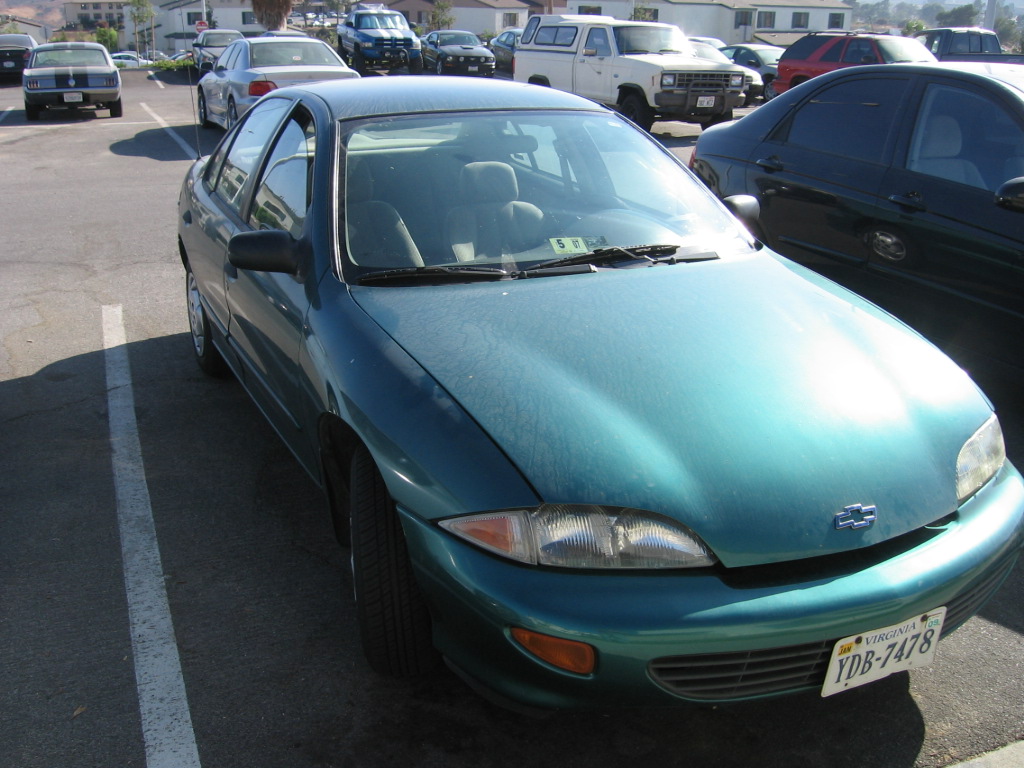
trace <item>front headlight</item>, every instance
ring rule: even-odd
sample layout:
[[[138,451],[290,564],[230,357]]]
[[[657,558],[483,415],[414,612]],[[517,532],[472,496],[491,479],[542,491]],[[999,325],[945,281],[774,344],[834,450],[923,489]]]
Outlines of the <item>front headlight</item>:
[[[991,479],[1003,465],[1006,459],[1004,442],[1000,424],[994,413],[962,447],[957,457],[956,480],[958,499],[961,503],[975,493]]]
[[[640,510],[592,505],[546,504],[537,508],[474,514],[439,522],[442,528],[490,552],[525,563],[571,568],[597,568],[638,569],[707,567],[718,561],[701,539],[683,525],[661,515]]]
[[[673,74],[661,74],[661,86],[666,88],[670,88],[675,86],[676,82],[676,76]]]
[[[730,85],[733,87],[738,87],[743,85],[744,81],[744,74],[735,74],[730,76]]]

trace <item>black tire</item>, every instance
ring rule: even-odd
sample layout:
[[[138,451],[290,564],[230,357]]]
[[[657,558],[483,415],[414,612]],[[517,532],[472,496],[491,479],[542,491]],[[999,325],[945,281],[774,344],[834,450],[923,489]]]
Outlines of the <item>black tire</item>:
[[[439,657],[432,644],[431,621],[424,597],[415,580],[398,514],[380,473],[366,448],[360,445],[352,459],[350,517],[351,557],[356,608],[364,654],[371,668],[380,674],[398,677],[408,677],[426,673],[437,665]]]
[[[443,66],[443,62],[440,56],[439,56],[436,62],[435,71],[437,75],[443,75],[444,73]]]
[[[42,110],[41,106],[25,103],[25,116],[27,121],[35,121],[39,120]]]
[[[214,127],[214,125],[209,119],[206,99],[203,90],[199,89],[197,97],[197,117],[200,127],[206,129]]]
[[[644,99],[635,94],[629,93],[622,101],[620,108],[620,112],[642,129],[649,132],[653,124],[654,120],[653,112]]]
[[[764,86],[764,90],[762,96],[764,103],[769,101],[777,96],[774,85],[774,79],[766,79]]]
[[[212,342],[210,326],[203,307],[196,279],[191,269],[187,267],[186,280],[186,297],[193,348],[196,360],[201,370],[208,375],[219,378],[227,376],[229,372],[229,368],[221,355]]]
[[[409,74],[422,74],[424,69],[424,65],[422,56],[415,58],[410,58],[408,68]]]
[[[233,99],[229,99],[227,110],[226,124],[226,129],[230,131],[238,121],[237,107]]]
[[[351,59],[351,67],[361,76],[365,76],[367,73],[367,69],[365,59],[360,51],[357,49],[353,51]]]
[[[109,105],[109,113],[111,118],[121,118],[123,115],[123,104],[121,99],[117,100]]]

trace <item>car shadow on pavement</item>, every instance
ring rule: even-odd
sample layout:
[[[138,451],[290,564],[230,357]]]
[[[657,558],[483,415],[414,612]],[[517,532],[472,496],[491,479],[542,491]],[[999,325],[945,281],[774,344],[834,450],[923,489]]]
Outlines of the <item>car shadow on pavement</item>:
[[[110,146],[110,150],[113,154],[125,157],[141,157],[161,161],[180,161],[187,157],[192,159],[211,153],[225,133],[219,129],[203,129],[194,124],[141,130],[129,139],[113,142]],[[189,150],[186,156],[184,147],[173,141],[168,141],[167,130],[172,131]]]

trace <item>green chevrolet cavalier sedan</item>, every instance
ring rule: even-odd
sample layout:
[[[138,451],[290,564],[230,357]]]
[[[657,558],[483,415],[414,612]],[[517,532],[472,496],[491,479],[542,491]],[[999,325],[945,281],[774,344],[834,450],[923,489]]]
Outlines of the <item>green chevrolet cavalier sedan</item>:
[[[205,372],[235,375],[327,498],[339,540],[351,550],[356,605],[367,662],[380,673],[411,676],[443,659],[478,691],[510,705],[553,709],[732,701],[817,689],[825,697],[929,662],[943,650],[939,640],[977,612],[1008,575],[1023,544],[1024,485],[1006,455],[993,407],[962,370],[931,345],[875,306],[761,246],[737,217],[757,215],[751,197],[719,201],[656,141],[617,114],[568,93],[508,82],[392,77],[326,83],[276,90],[258,102],[210,155],[195,162],[180,191],[178,232],[194,351]]]

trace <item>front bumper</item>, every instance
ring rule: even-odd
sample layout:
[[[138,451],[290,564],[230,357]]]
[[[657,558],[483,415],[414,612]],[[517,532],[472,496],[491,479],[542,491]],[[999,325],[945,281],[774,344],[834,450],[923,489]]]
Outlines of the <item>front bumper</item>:
[[[666,117],[674,117],[678,119],[697,118],[711,118],[725,113],[743,104],[745,97],[743,91],[729,91],[712,94],[704,93],[693,93],[685,91],[660,91],[655,94],[655,103],[658,113]],[[715,103],[711,106],[700,106],[700,99],[709,97],[713,98]]]
[[[418,579],[431,605],[436,646],[461,673],[502,700],[541,710],[639,706],[665,706],[750,699],[820,688],[833,642],[850,634],[890,625],[943,605],[948,606],[945,634],[976,613],[1007,577],[1024,542],[1024,480],[1009,463],[994,480],[942,527],[857,553],[762,568],[630,573],[582,572],[521,566],[489,555],[445,534],[437,526],[403,510],[403,523]],[[597,666],[591,675],[577,675],[554,668],[525,651],[510,636],[512,626],[591,644],[597,651]],[[776,658],[799,659],[802,668],[789,677],[769,683],[750,672],[762,657]],[[708,663],[717,679],[707,686]]]
[[[470,60],[460,61],[456,59],[447,58],[443,60],[443,69],[446,74],[476,76],[493,76],[495,69],[495,64],[494,60],[487,61],[475,60]]]

